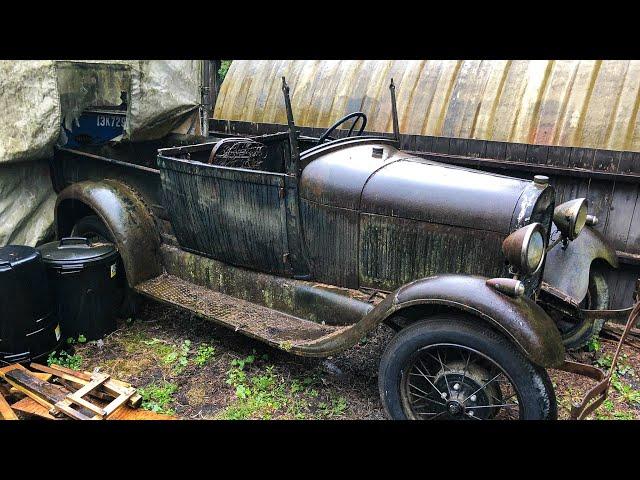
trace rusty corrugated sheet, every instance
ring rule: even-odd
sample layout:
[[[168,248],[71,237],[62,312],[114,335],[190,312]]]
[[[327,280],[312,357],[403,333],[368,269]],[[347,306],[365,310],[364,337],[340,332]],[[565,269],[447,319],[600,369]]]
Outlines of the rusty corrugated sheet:
[[[286,119],[280,81],[284,74],[291,88],[293,110],[298,125],[313,127],[326,127],[350,111],[361,110],[369,116],[368,131],[392,131],[388,88],[389,80],[393,76],[397,89],[401,132],[407,134],[456,137],[525,143],[640,151],[640,123],[637,117],[640,95],[640,61],[580,61],[472,60],[454,61],[432,60],[389,61],[359,60],[340,61],[262,60],[258,61],[234,61],[222,85],[213,116],[218,119],[286,124]]]

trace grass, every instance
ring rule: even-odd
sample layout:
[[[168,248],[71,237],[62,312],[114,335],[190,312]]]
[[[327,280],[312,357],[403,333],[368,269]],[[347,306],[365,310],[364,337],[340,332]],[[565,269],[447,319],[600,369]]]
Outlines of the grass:
[[[376,364],[359,365],[363,357],[381,351],[375,336],[363,345],[364,353],[357,353],[343,362],[354,361],[356,374],[349,371],[338,377],[319,362],[298,362],[294,356],[285,356],[257,346],[255,350],[243,340],[226,342],[226,330],[218,333],[207,324],[172,311],[163,316],[164,310],[154,305],[145,313],[147,321],[125,324],[100,347],[91,342],[74,344],[75,352],[81,355],[80,363],[86,370],[98,366],[105,372],[139,387],[144,400],[144,408],[163,413],[172,412],[185,418],[224,419],[313,419],[382,418],[375,380]],[[608,400],[589,417],[613,420],[638,417],[638,382],[633,366],[640,373],[637,353],[625,350],[618,365]],[[556,384],[561,418],[566,418],[573,402],[578,401],[593,382],[572,383],[565,372],[551,372]],[[603,368],[610,367],[612,348],[610,344],[601,340],[592,354],[584,354],[584,361],[595,361]],[[70,364],[79,360],[68,360],[66,354],[61,354]]]
[[[158,413],[166,414],[170,415],[175,413],[170,406],[173,401],[173,397],[176,392],[178,387],[173,383],[165,381],[160,382],[155,382],[142,388],[138,388],[138,392],[142,397],[142,408]]]
[[[347,411],[347,400],[343,397],[330,395],[321,401],[318,400],[319,392],[314,386],[318,383],[318,379],[312,377],[294,378],[289,381],[275,373],[275,366],[267,364],[260,366],[256,366],[257,359],[255,354],[239,359],[234,359],[231,363],[231,367],[227,372],[227,378],[226,383],[234,389],[235,398],[232,403],[218,414],[217,418],[230,420],[239,419],[268,419],[275,418],[294,419],[317,418],[334,418],[342,416]],[[260,358],[263,363],[269,358],[265,355]]]
[[[619,358],[614,372],[611,377],[611,385],[619,394],[624,402],[631,406],[636,407],[640,406],[640,390],[636,389],[625,379],[638,378],[636,373],[629,363],[627,354],[622,354]],[[610,369],[613,359],[611,354],[604,354],[596,362],[601,368]]]
[[[194,361],[195,365],[201,367],[208,363],[211,358],[215,355],[215,348],[204,343],[199,346]]]
[[[132,329],[120,335],[119,340],[127,355],[127,362],[118,362],[119,368],[134,373],[143,373],[127,368],[128,363],[138,364],[142,359],[146,360],[148,364],[160,369],[164,380],[153,382],[137,390],[143,398],[142,407],[157,413],[174,414],[174,397],[181,383],[181,376],[190,365],[200,368],[206,365],[215,354],[215,348],[205,343],[201,343],[195,350],[190,339],[172,342],[161,338],[148,336],[138,330]],[[112,360],[110,364],[116,364]]]

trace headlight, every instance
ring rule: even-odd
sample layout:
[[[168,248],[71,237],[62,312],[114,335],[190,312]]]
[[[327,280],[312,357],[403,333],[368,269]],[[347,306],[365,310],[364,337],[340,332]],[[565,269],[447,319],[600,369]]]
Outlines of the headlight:
[[[530,274],[536,272],[542,263],[545,255],[545,241],[543,235],[543,226],[539,223],[534,223],[516,230],[504,240],[502,247],[504,254],[511,265],[519,272],[525,274]]]
[[[526,259],[528,270],[532,272],[536,271],[541,262],[545,252],[544,240],[541,232],[536,230],[530,236],[527,248]]]
[[[562,235],[570,240],[574,240],[580,233],[586,224],[587,218],[587,211],[588,203],[586,198],[580,198],[563,203],[555,208],[553,218],[555,224]]]

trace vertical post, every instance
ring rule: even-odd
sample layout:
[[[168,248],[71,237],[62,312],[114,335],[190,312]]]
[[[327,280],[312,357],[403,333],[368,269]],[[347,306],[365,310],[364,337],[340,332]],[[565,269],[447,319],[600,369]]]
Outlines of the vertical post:
[[[286,82],[284,75],[282,78],[282,90],[284,95],[287,118],[289,134],[289,138],[291,157],[291,161],[289,165],[287,165],[287,173],[299,176],[300,158],[297,134],[295,126],[291,104],[289,94],[289,87]]]
[[[209,117],[211,110],[211,91],[210,87],[211,75],[211,60],[201,60],[202,64],[201,91],[201,133],[203,136],[207,136],[209,129]]]
[[[395,86],[392,78],[389,86],[391,95],[392,106],[393,128],[394,137],[398,143],[398,146],[400,146],[400,140],[399,125],[397,109],[395,90]]]
[[[221,60],[210,60],[212,71],[210,77],[210,101],[212,108],[212,113],[215,106],[220,88],[221,80],[220,82],[219,70],[221,66]]]

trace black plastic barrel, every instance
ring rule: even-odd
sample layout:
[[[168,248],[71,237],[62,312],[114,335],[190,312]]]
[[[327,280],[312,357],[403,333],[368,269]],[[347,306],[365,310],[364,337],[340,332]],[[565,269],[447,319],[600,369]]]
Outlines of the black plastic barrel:
[[[48,283],[44,265],[40,254],[36,249],[26,246],[11,245],[0,248],[0,365],[7,363],[22,362],[39,359],[57,348],[60,343],[61,335],[52,295]]]
[[[117,294],[118,279],[117,270],[119,255],[114,244],[106,242],[93,242],[81,237],[70,237],[43,245],[39,248],[48,273],[49,281],[55,296],[57,311],[64,337],[76,339],[82,335],[88,340],[96,340],[115,330],[116,326],[115,316],[119,298]]]

